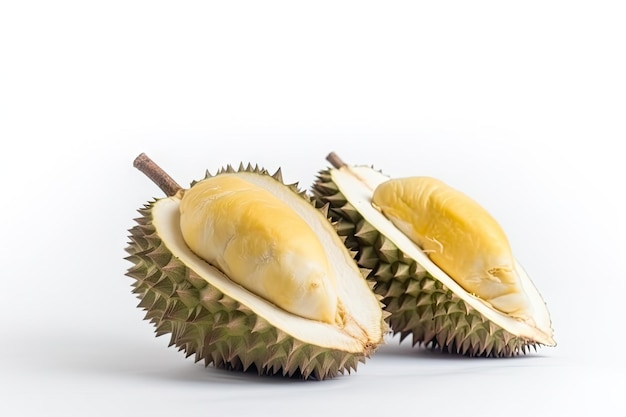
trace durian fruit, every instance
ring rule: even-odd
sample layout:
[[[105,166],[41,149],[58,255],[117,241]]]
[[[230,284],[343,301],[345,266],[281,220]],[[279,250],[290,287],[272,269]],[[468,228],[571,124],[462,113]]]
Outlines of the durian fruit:
[[[170,334],[170,343],[198,361],[220,368],[319,380],[355,371],[359,362],[364,362],[383,341],[387,326],[379,297],[374,294],[328,218],[326,210],[319,210],[297,184],[284,185],[280,170],[273,175],[256,166],[226,167],[183,189],[145,155],[140,154],[133,165],[149,176],[169,196],[151,201],[138,211],[142,214],[130,231],[127,259],[133,263],[126,274],[134,279],[133,286],[148,319],[155,325],[157,336]]]
[[[375,284],[374,291],[383,298],[391,330],[403,340],[411,335],[413,346],[422,345],[447,352],[469,356],[506,357],[522,354],[541,346],[554,346],[552,324],[545,302],[527,274],[513,256],[505,234],[495,220],[481,207],[467,196],[436,179],[427,177],[414,177],[393,179],[370,166],[349,166],[332,152],[327,158],[332,166],[320,172],[311,190],[318,205],[330,205],[330,213],[339,234],[346,237],[345,244],[353,252],[360,267],[371,269],[367,279]]]

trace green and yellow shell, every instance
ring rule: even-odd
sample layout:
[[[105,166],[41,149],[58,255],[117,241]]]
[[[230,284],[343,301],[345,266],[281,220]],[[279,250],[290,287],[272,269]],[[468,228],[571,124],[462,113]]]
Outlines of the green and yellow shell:
[[[524,353],[541,345],[555,346],[550,318],[546,305],[539,292],[521,266],[512,256],[505,236],[493,219],[471,199],[437,180],[423,177],[392,179],[371,167],[336,164],[331,168],[320,171],[312,190],[318,205],[326,205],[340,235],[344,236],[346,246],[355,253],[355,259],[362,268],[371,269],[367,279],[374,284],[374,290],[383,300],[391,329],[403,339],[411,337],[413,345],[423,345],[449,352],[472,356],[506,357]]]
[[[146,317],[155,326],[157,336],[170,334],[170,343],[206,365],[235,370],[254,370],[260,374],[277,374],[292,377],[323,379],[356,370],[358,362],[364,362],[383,341],[386,328],[380,301],[374,294],[323,210],[316,209],[308,196],[295,185],[284,185],[279,171],[273,175],[257,167],[240,165],[239,169],[228,167],[170,196],[152,201],[139,210],[140,215],[130,233],[127,259],[134,265],[127,271]]]

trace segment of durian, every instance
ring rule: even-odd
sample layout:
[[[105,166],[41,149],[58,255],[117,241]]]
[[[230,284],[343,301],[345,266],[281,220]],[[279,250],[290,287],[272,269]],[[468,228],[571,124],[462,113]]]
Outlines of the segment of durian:
[[[410,239],[417,244],[432,261],[467,291],[487,302],[497,309],[511,316],[527,319],[532,318],[532,311],[527,295],[522,289],[511,248],[505,233],[495,219],[480,205],[466,195],[437,179],[429,177],[407,177],[387,180],[376,187],[372,197],[372,205],[377,209]]]
[[[374,282],[374,291],[381,296],[389,314],[388,321],[394,333],[400,334],[402,339],[411,335],[413,344],[423,344],[451,352],[472,356],[512,356],[542,345],[555,345],[549,314],[544,301],[534,285],[517,261],[513,260],[519,288],[527,305],[523,317],[515,317],[497,309],[490,303],[465,289],[436,264],[420,246],[375,207],[372,203],[373,191],[391,178],[370,167],[344,166],[321,171],[312,191],[318,204],[329,204],[331,216],[337,223],[336,230],[346,238],[345,245],[357,253],[355,258],[361,267],[372,269],[367,279]]]
[[[230,279],[263,298],[296,315],[329,323],[343,321],[337,297],[336,278],[323,248],[315,232],[291,207],[265,189],[234,175],[221,175],[200,181],[184,193],[180,206],[181,232],[186,244],[193,252],[225,273]]]
[[[382,342],[386,329],[380,302],[363,279],[362,274],[323,211],[315,209],[307,196],[294,185],[284,185],[279,171],[272,177],[265,170],[248,165],[237,170],[230,167],[219,171],[216,177],[233,177],[262,188],[292,209],[316,235],[335,280],[335,294],[331,294],[341,312],[341,320],[320,320],[304,317],[287,310],[232,280],[216,265],[212,265],[192,251],[184,240],[180,219],[181,196],[189,190],[152,202],[139,212],[143,215],[131,230],[128,259],[133,265],[126,274],[135,279],[134,291],[141,300],[139,306],[146,310],[146,318],[156,326],[157,335],[171,333],[171,343],[207,365],[239,370],[256,369],[258,373],[324,379],[355,370],[358,363],[369,357]],[[191,189],[202,182],[193,182]]]

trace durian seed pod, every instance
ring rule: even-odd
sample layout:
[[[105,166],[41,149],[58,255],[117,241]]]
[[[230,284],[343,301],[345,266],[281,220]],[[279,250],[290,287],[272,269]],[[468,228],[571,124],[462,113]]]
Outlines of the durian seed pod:
[[[401,340],[411,336],[413,346],[422,345],[446,352],[470,356],[493,357],[508,357],[526,353],[541,346],[554,346],[552,323],[545,303],[537,289],[517,261],[513,260],[514,273],[518,279],[517,285],[522,292],[527,305],[523,314],[506,313],[485,299],[467,290],[435,263],[426,251],[407,235],[407,230],[412,230],[407,217],[395,223],[372,201],[376,192],[383,193],[381,185],[389,189],[392,179],[370,166],[349,166],[332,152],[327,158],[332,166],[320,171],[311,189],[318,206],[329,206],[329,212],[339,234],[344,237],[346,246],[356,254],[355,259],[360,266],[371,270],[366,279],[374,283],[374,291],[382,297],[385,310],[390,314],[387,319],[393,333],[399,335]],[[426,212],[429,223],[419,227],[437,228],[442,217]],[[439,251],[442,243],[433,238],[429,241],[432,251]],[[429,191],[417,196],[422,199]],[[397,198],[391,195],[390,204]],[[402,181],[398,187],[407,186]]]
[[[284,185],[280,169],[272,176],[264,169],[249,164],[235,169],[229,165],[212,175],[207,171],[204,179],[192,182],[190,188],[184,190],[143,153],[136,158],[134,165],[154,181],[168,196],[148,202],[140,211],[135,226],[130,229],[127,260],[133,264],[125,274],[133,279],[133,291],[140,300],[139,305],[146,313],[145,318],[155,326],[157,336],[170,334],[170,346],[175,346],[197,362],[230,370],[255,371],[259,374],[322,380],[353,371],[372,354],[383,341],[387,328],[380,300],[362,277],[369,272],[359,269],[329,220],[326,208],[317,209],[304,191],[299,190],[297,184]],[[336,277],[336,282],[319,276],[316,264],[297,258],[303,254],[288,252],[294,241],[279,242],[280,236],[290,238],[290,234],[280,230],[282,217],[292,218],[291,227],[302,227],[320,241],[311,243],[323,249],[322,259],[328,259],[330,269],[323,271]],[[243,194],[243,199],[226,201],[226,206],[210,206],[216,202],[223,202],[222,196],[238,196],[237,192],[229,189],[233,182],[261,196],[259,200],[250,200],[250,194]],[[308,292],[275,287],[288,284],[281,272],[294,279],[311,279]],[[244,287],[259,281],[265,282],[277,301],[270,302],[257,290]],[[203,234],[197,252],[206,250],[216,256],[210,263],[192,250],[188,242]],[[275,265],[286,260],[311,269],[312,273],[280,269]],[[318,318],[300,317],[301,304],[324,310]],[[273,203],[282,210],[281,215],[267,218],[258,215],[272,208]],[[299,297],[293,312],[288,310],[293,297]],[[277,233],[275,240],[267,240],[267,230]],[[251,208],[252,212],[237,211],[237,205]],[[335,296],[337,304],[323,303]],[[226,273],[225,269],[239,280],[234,282]],[[255,255],[263,247],[272,251]],[[353,299],[347,294],[356,294],[359,300]],[[330,286],[325,292],[319,289],[325,285]],[[256,270],[253,277],[244,274]],[[320,308],[316,300],[323,300]]]

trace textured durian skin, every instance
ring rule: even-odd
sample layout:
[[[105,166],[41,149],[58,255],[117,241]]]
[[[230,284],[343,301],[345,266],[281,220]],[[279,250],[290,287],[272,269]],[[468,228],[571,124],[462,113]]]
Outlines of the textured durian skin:
[[[301,341],[274,326],[241,303],[220,291],[202,278],[173,255],[159,237],[152,222],[151,209],[156,199],[137,211],[142,215],[134,220],[138,223],[129,230],[129,240],[126,259],[133,264],[125,274],[134,280],[132,292],[140,299],[138,306],[146,312],[145,319],[154,324],[156,336],[170,335],[169,346],[175,346],[188,357],[193,356],[195,362],[203,361],[206,366],[239,371],[255,371],[260,375],[279,375],[296,378],[321,380],[356,371],[358,363],[369,357],[375,348],[359,353],[348,352],[318,346]],[[240,166],[239,171],[255,172],[261,175],[269,175],[263,168]],[[309,197],[294,184],[290,188],[309,201]],[[229,166],[216,174],[238,172]],[[272,176],[282,182],[280,171]]]
[[[510,357],[536,350],[539,344],[528,338],[514,335],[486,318],[429,273],[413,259],[405,255],[398,247],[364,219],[358,211],[347,200],[332,180],[330,169],[319,171],[316,181],[311,188],[317,206],[329,205],[329,214],[335,223],[337,232],[344,237],[346,246],[355,253],[355,259],[360,267],[371,270],[366,279],[373,282],[375,293],[381,297],[385,309],[389,314],[387,320],[394,335],[399,335],[401,341],[411,335],[413,347],[421,345],[446,352],[468,356],[493,357]]]

